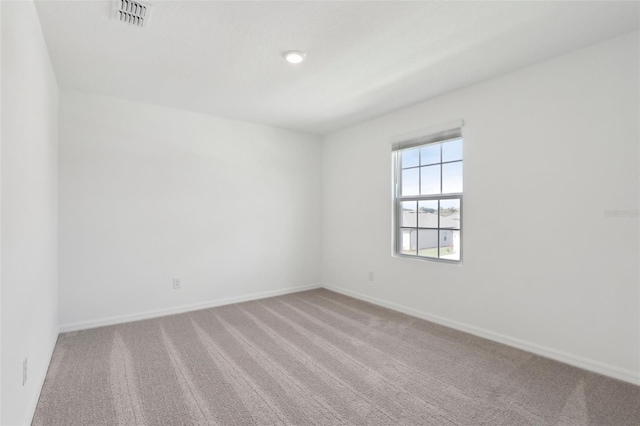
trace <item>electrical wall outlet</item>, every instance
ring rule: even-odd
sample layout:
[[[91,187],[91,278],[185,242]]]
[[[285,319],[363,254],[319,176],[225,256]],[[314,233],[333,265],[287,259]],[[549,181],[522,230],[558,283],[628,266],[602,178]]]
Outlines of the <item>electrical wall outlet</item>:
[[[182,285],[181,279],[179,278],[173,278],[173,289],[180,289]]]
[[[371,271],[369,273],[369,281],[374,281],[374,273],[375,272]]]
[[[23,362],[23,381],[22,385],[24,386],[26,384],[28,376],[28,358],[25,358]]]

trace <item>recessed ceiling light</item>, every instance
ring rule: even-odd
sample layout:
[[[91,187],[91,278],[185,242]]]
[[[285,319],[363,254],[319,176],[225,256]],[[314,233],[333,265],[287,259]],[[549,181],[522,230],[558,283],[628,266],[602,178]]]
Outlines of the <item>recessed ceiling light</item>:
[[[299,51],[294,50],[292,51],[288,51],[283,53],[283,56],[286,61],[291,64],[298,64],[302,62],[306,59],[306,53]]]

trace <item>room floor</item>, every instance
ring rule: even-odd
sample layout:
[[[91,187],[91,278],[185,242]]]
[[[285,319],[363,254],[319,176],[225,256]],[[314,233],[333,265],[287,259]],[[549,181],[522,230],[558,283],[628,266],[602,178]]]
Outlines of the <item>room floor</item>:
[[[640,388],[515,349],[322,289],[143,321],[63,334],[58,341],[33,422],[34,425],[173,425],[359,424],[456,425],[640,425]]]

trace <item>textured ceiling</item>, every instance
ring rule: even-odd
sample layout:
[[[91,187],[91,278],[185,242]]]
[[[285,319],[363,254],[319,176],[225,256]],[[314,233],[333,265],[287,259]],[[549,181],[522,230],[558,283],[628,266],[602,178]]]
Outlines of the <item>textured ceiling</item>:
[[[68,88],[320,134],[324,134],[416,102],[527,66],[638,28],[639,2],[480,2],[437,1],[413,2],[330,2],[152,1],[153,9],[149,29],[130,27],[110,18],[111,1],[45,1],[35,2],[60,87]],[[282,61],[281,52],[292,49],[307,51],[308,60],[294,67]]]

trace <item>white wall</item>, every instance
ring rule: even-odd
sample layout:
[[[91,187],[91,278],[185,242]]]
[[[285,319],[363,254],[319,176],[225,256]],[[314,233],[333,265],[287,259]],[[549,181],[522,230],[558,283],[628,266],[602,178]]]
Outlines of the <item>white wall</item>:
[[[76,92],[61,91],[60,112],[60,319],[63,330],[81,328],[218,303],[227,299],[288,290],[320,284],[321,225],[321,146],[319,137],[189,112]],[[172,277],[182,278],[184,287],[177,291],[172,288]]]
[[[401,110],[327,136],[323,145],[323,276],[324,284],[432,319],[640,384],[639,317],[639,230],[637,217],[605,217],[605,209],[638,209],[639,99],[638,33],[634,33]],[[464,213],[463,262],[462,266],[392,257],[391,213],[392,209],[390,141],[393,137],[459,119],[465,119]],[[375,282],[368,282],[368,271],[375,271]]]
[[[2,293],[1,306],[2,374],[1,385],[2,425],[29,424],[33,413],[58,332],[57,311],[57,155],[58,133],[58,88],[41,31],[38,17],[33,2],[1,2],[2,13],[1,104],[2,120],[1,143],[1,251],[2,255],[1,274]],[[28,382],[22,386],[22,366],[24,357],[28,357]]]

